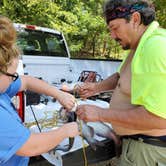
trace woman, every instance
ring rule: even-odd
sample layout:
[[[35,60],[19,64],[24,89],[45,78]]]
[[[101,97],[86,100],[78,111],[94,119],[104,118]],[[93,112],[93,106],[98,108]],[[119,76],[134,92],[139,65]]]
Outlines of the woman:
[[[11,102],[11,99],[18,91],[29,90],[39,93],[51,96],[57,99],[63,106],[69,110],[74,106],[75,100],[73,96],[67,93],[61,91],[41,80],[34,78],[30,76],[18,76],[16,70],[18,65],[19,57],[19,52],[15,44],[16,36],[16,32],[11,21],[7,17],[0,16],[0,141],[0,166],[28,166],[29,156],[33,156],[41,154],[47,152],[52,149],[56,146],[65,138],[69,137],[73,137],[79,134],[78,127],[76,123],[74,122],[66,124],[59,128],[59,129],[41,133],[32,133],[22,124],[20,119],[18,115]]]

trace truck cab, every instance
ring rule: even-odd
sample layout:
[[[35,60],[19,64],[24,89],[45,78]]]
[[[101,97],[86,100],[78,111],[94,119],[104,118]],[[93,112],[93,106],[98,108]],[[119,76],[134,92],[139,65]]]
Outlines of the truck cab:
[[[27,74],[40,78],[46,81],[51,84],[58,84],[62,82],[60,81],[71,81],[71,74],[70,59],[70,55],[68,47],[65,39],[63,34],[60,32],[56,30],[32,25],[28,25],[15,23],[14,25],[16,29],[18,35],[17,36],[17,43],[20,48],[21,48],[22,52],[22,59],[24,67],[24,73]]]

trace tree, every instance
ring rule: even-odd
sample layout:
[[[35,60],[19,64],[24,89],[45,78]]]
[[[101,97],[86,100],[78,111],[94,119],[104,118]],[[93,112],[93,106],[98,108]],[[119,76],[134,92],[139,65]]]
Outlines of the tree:
[[[8,17],[15,22],[26,24],[31,24],[53,28],[59,30],[63,32],[68,42],[72,57],[77,58],[113,58],[120,58],[123,53],[121,48],[112,40],[110,38],[108,34],[105,22],[103,18],[102,12],[103,4],[103,0],[47,0],[49,1],[43,0],[2,0],[1,2],[0,14],[4,15]],[[165,0],[153,0],[156,7],[157,14],[156,15],[162,27],[166,27],[166,5]]]
[[[154,2],[156,10],[156,15],[157,19],[160,23],[160,25],[164,28],[166,28],[166,16],[165,18],[166,14],[166,1],[164,0],[154,0]]]

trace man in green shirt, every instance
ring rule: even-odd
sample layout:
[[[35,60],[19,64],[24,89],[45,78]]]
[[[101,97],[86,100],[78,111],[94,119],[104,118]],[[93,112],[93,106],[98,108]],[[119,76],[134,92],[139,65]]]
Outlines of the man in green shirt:
[[[147,166],[166,165],[166,84],[166,31],[160,28],[158,22],[155,21],[155,11],[152,4],[147,0],[108,0],[105,5],[104,12],[106,21],[110,32],[110,36],[118,42],[119,42],[123,49],[131,51],[122,64],[119,71],[100,83],[89,83],[83,84],[80,90],[80,94],[84,99],[99,92],[114,89],[114,92],[112,96],[109,109],[105,109],[90,105],[82,105],[77,108],[77,114],[79,118],[88,121],[98,121],[109,122],[112,124],[113,128],[117,134],[122,136],[123,140],[122,147],[122,153],[120,163],[121,166]]]

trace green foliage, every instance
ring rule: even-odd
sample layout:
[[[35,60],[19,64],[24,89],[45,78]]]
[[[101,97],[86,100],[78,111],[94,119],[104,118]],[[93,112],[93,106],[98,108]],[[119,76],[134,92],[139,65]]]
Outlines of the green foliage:
[[[101,58],[105,59],[108,58],[119,59],[124,53],[118,45],[114,41],[110,39],[105,22],[103,18],[102,13],[103,0],[47,0],[49,1],[43,0],[2,0],[0,3],[1,7],[0,10],[0,14],[4,15],[8,17],[15,22],[29,24],[31,24],[53,28],[62,31],[67,39],[72,57],[79,58]],[[156,16],[162,27],[166,27],[166,5],[165,0],[153,0],[157,11]]]
[[[157,11],[156,14],[157,19],[160,23],[160,25],[164,28],[166,28],[166,16],[165,18],[166,14],[166,1],[164,0],[153,0],[155,5],[156,11]]]

